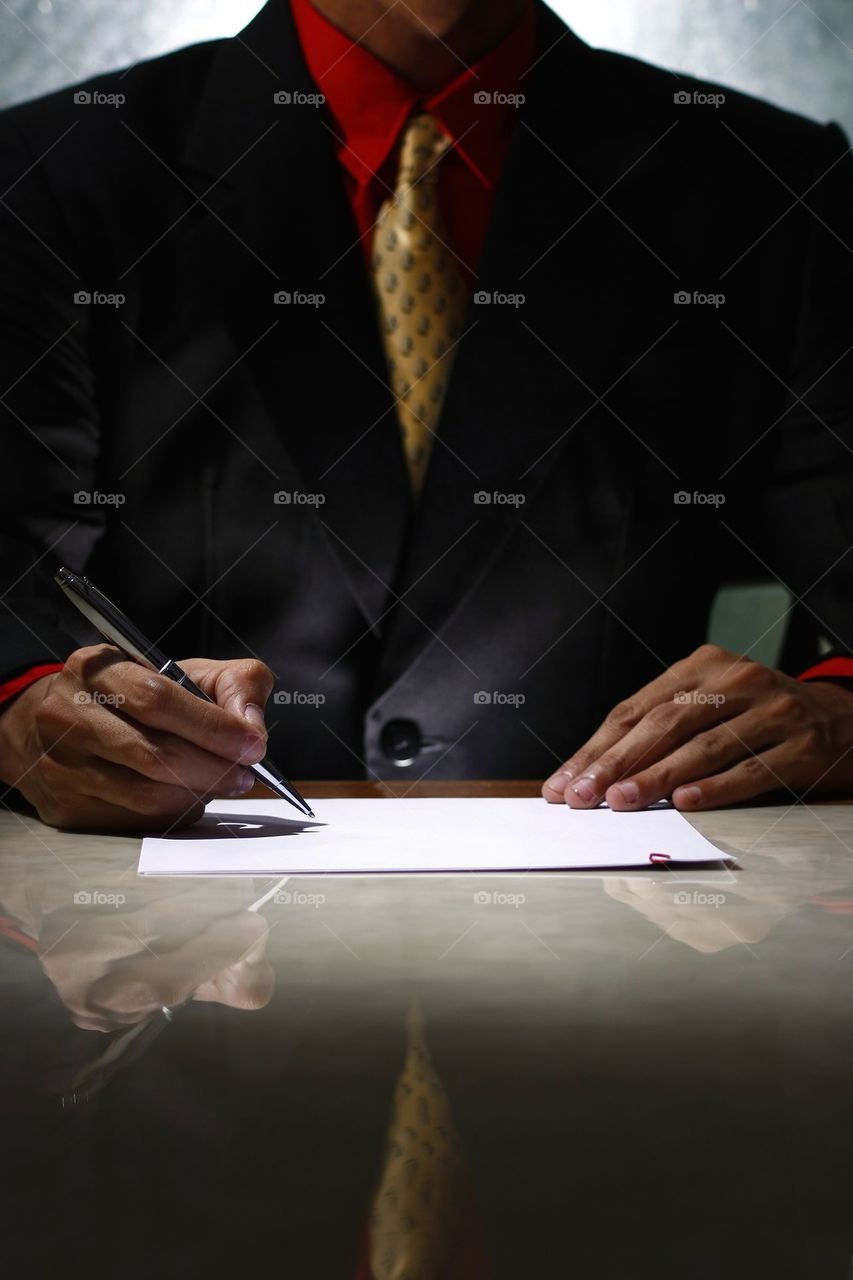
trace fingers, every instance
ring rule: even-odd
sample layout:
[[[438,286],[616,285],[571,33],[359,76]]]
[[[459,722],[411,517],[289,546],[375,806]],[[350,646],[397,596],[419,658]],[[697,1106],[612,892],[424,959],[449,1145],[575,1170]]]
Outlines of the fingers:
[[[617,743],[638,724],[652,704],[646,708],[645,690],[641,690],[637,697],[617,704],[591,738],[553,775],[543,785],[542,793],[546,800],[555,803],[568,802],[568,789],[577,783],[600,757]]]
[[[199,698],[167,677],[129,661],[114,646],[103,644],[79,649],[70,656],[61,672],[23,692],[5,715],[4,770],[45,821],[52,825],[93,830],[134,830],[183,824],[200,815],[204,801],[216,795],[246,795],[254,782],[246,766],[261,761],[267,750],[262,708],[272,687],[272,672],[254,658],[223,662],[194,659],[187,665],[192,679],[215,701]]]
[[[791,754],[788,744],[780,744],[770,750],[743,760],[731,768],[715,775],[699,778],[687,785],[677,787],[672,794],[673,802],[679,810],[696,811],[716,808],[747,801],[765,793],[782,789],[792,790],[783,779],[791,765]]]
[[[203,750],[175,735],[141,727],[99,707],[82,717],[74,733],[53,744],[51,752],[55,759],[71,765],[74,755],[84,755],[130,769],[144,778],[170,786],[182,786],[197,794],[232,796],[244,794],[253,786],[253,776],[245,767]]]
[[[190,997],[229,1005],[236,1008],[257,1009],[268,1003],[274,988],[274,974],[263,958],[269,926],[262,916],[245,912],[215,921],[197,935],[166,952],[156,955],[140,951],[122,960],[94,982],[86,994],[86,1011],[92,1016],[105,1017],[113,1026],[134,1024],[166,1007],[177,1006]]]
[[[206,801],[213,797],[213,791],[195,793],[183,786],[159,783],[144,777],[130,769],[92,757],[76,756],[68,763],[49,753],[41,762],[41,781],[49,797],[42,818],[51,825],[69,829],[82,828],[104,830],[142,831],[156,828],[160,830],[187,825],[202,815]]]
[[[65,665],[87,690],[97,692],[96,704],[101,708],[129,718],[144,726],[173,734],[213,754],[241,763],[254,763],[262,758],[265,750],[265,739],[256,726],[214,703],[207,702],[190,693],[165,676],[147,670],[135,663],[109,660],[101,650],[111,647],[101,646],[94,649],[77,650]],[[54,686],[47,695],[42,706],[47,712],[62,695]],[[83,714],[91,708],[81,704],[77,710]]]
[[[141,834],[179,830],[189,826],[200,818],[204,812],[204,803],[196,801],[187,791],[180,791],[180,799],[165,810],[150,814],[128,808],[125,794],[112,803],[101,796],[85,794],[80,791],[75,777],[69,779],[61,794],[51,792],[49,796],[43,796],[38,806],[39,817],[47,824],[64,830],[124,834]]]
[[[265,732],[264,709],[272,691],[274,680],[272,671],[263,663],[256,659],[247,658],[213,663],[203,659],[190,659],[181,664],[200,687],[222,707]]]
[[[671,793],[673,787],[708,774],[709,761],[719,769],[787,737],[801,723],[804,713],[801,696],[781,686],[793,684],[779,673],[713,645],[705,645],[613,709],[595,734],[543,785],[542,794],[549,802],[590,809],[605,799],[615,809],[639,808]],[[767,708],[763,721],[746,721],[728,735],[718,726],[735,722],[740,715],[760,706]],[[774,736],[769,727],[775,723],[781,731]],[[745,733],[747,739],[737,744],[737,736]]]
[[[129,768],[92,757],[75,763],[67,772],[73,775],[73,784],[80,795],[103,799],[108,803],[123,806],[132,812],[147,817],[180,816],[203,805],[220,793],[215,778],[210,786],[202,790],[196,790],[182,783],[156,781],[144,776]],[[245,791],[253,785],[252,775],[247,773]]]
[[[720,722],[720,710],[712,694],[707,699],[671,700],[653,707],[637,725],[589,765],[581,775],[574,778],[565,785],[564,798],[572,807],[591,807],[601,802],[611,787],[625,779],[631,779],[624,783],[626,802],[633,794],[632,784],[638,771],[666,758],[697,735]],[[727,714],[734,715],[738,707],[727,703]]]
[[[199,986],[193,997],[196,1001],[218,1003],[232,1008],[250,1011],[262,1009],[269,1003],[275,988],[275,972],[269,962],[262,960],[254,963],[244,960],[226,969],[214,979]]]
[[[215,976],[199,984],[194,993],[194,1000],[202,1002],[215,1002],[231,1007],[250,1011],[262,1008],[270,1001],[274,990],[275,978],[274,970],[265,958],[268,925],[261,919],[262,928],[258,928],[255,941],[250,944],[237,959],[218,970]]]
[[[608,783],[603,795],[610,807],[619,810],[635,810],[672,796],[676,790],[710,774],[716,774],[750,758],[779,742],[779,732],[760,709],[754,709],[697,733],[677,749],[636,771],[631,767]]]
[[[734,658],[715,646],[703,646],[688,658],[675,664],[628,699],[615,706],[592,737],[543,785],[542,795],[552,803],[571,802],[568,793],[569,786],[584,776],[598,759],[617,744],[629,733],[657,706],[671,703],[677,694],[687,694],[696,690],[702,674],[711,662],[727,661]],[[579,798],[582,803],[594,804],[592,789],[583,788]],[[583,791],[590,798],[585,801]]]

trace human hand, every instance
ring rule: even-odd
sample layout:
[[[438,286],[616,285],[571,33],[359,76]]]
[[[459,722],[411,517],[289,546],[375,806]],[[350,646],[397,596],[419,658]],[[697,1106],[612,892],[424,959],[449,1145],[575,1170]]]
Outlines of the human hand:
[[[185,826],[197,820],[209,798],[245,795],[255,781],[245,766],[261,760],[267,750],[263,709],[274,683],[271,671],[257,659],[218,660],[195,658],[179,664],[214,703],[209,703],[188,692],[167,677],[126,659],[116,647],[103,644],[75,650],[61,671],[43,678],[22,692],[0,717],[0,780],[18,789],[48,825],[89,830],[164,830]]]
[[[755,798],[762,793],[782,789],[797,796],[808,791],[843,792],[853,789],[853,693],[832,682],[795,680],[773,669],[709,644],[700,648],[612,710],[595,734],[543,785],[542,794],[551,803],[565,802],[574,808],[592,808],[604,799],[613,810],[637,810],[666,797],[682,810],[711,809]]]

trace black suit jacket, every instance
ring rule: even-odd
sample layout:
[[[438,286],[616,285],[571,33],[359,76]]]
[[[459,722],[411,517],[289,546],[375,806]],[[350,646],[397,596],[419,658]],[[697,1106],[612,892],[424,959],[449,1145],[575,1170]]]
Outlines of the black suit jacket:
[[[94,636],[64,606],[49,577],[57,561],[85,570],[175,657],[260,655],[286,698],[270,705],[271,753],[295,776],[544,776],[586,736],[614,702],[702,643],[713,593],[748,549],[764,572],[784,580],[833,647],[853,648],[850,566],[853,453],[853,170],[844,135],[727,90],[723,104],[703,100],[717,88],[586,46],[540,6],[538,62],[530,73],[478,275],[477,293],[524,295],[520,306],[472,301],[423,495],[413,511],[366,270],[334,152],[333,122],[315,105],[275,103],[276,92],[313,93],[285,3],[270,3],[239,38],[199,45],[88,83],[89,103],[69,89],[4,113],[0,121],[2,476],[2,613],[0,675],[67,653]],[[413,743],[389,754],[388,724],[406,720]],[[276,303],[279,293],[324,294],[322,306]],[[74,502],[80,492],[123,499]]]

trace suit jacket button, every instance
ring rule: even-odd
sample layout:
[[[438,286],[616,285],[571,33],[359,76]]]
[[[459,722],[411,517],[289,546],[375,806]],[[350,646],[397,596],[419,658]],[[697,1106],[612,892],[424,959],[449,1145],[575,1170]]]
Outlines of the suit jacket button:
[[[385,756],[399,766],[403,767],[412,765],[422,750],[422,734],[417,724],[408,719],[395,719],[388,722],[382,732],[380,742]]]

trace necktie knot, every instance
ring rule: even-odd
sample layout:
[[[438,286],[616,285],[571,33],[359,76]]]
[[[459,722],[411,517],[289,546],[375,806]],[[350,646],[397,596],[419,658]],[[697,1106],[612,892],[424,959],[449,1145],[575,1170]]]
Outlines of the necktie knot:
[[[451,140],[430,113],[423,113],[410,119],[404,130],[401,146],[397,190],[414,187],[423,180],[437,181],[438,163],[450,146]]]

